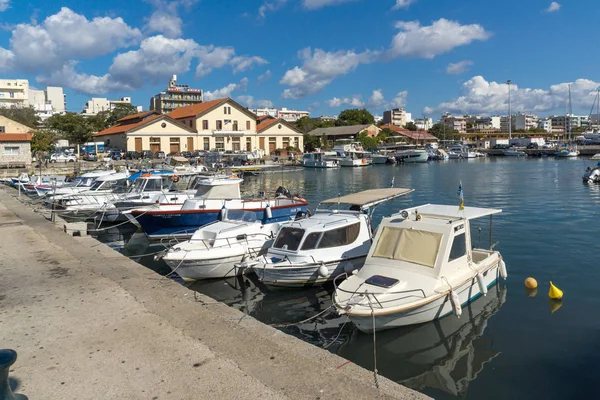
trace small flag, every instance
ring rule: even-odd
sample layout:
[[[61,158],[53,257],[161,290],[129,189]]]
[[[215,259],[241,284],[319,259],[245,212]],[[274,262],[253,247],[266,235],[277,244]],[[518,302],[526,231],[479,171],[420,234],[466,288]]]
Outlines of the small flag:
[[[459,210],[464,210],[464,196],[462,186],[462,180],[459,184],[458,192],[457,193],[459,200]]]

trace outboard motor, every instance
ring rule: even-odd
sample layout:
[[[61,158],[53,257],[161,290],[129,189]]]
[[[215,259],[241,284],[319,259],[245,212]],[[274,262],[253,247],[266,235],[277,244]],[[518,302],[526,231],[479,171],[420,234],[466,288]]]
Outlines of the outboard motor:
[[[275,197],[283,197],[292,198],[292,194],[291,193],[288,189],[282,186],[279,186],[275,193]]]

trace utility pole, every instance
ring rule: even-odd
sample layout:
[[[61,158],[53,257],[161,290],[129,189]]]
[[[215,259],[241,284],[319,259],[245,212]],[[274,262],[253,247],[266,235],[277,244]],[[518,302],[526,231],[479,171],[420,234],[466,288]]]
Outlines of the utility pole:
[[[512,129],[512,124],[511,103],[511,85],[512,81],[508,79],[507,83],[508,87],[508,124],[509,142],[509,146],[510,144]]]

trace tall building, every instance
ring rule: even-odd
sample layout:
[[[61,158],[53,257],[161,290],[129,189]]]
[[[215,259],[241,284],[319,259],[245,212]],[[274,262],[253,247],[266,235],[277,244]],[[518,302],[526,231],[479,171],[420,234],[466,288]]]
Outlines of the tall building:
[[[18,79],[0,79],[0,107],[29,106],[29,84],[28,80]]]
[[[86,103],[81,113],[85,116],[91,116],[96,115],[101,112],[107,111],[111,111],[115,109],[117,105],[122,104],[127,104],[131,105],[131,97],[123,97],[118,100],[109,100],[106,98],[93,98]],[[141,106],[137,106],[138,112],[142,112]]]
[[[308,111],[292,110],[282,107],[282,108],[278,110],[277,118],[283,119],[284,120],[288,122],[294,122],[303,117],[307,117],[311,114]]]
[[[432,128],[433,126],[433,119],[431,118],[418,118],[413,121],[416,126],[418,130],[428,130]]]
[[[550,117],[552,124],[552,131],[557,132],[563,132],[567,131],[572,130],[577,127],[587,127],[589,124],[589,120],[587,116],[583,116],[567,115],[568,116],[560,115],[555,115]]]
[[[64,114],[66,110],[66,96],[63,92],[63,87],[47,87],[46,90],[29,89],[29,105],[33,107],[40,118],[43,121],[56,114]]]
[[[389,110],[384,111],[383,116],[383,123],[387,125],[391,125],[403,127],[410,119],[404,109],[400,108]]]
[[[269,116],[274,118],[278,118],[278,111],[280,111],[276,108],[259,108],[255,109],[250,109],[250,111],[257,115],[257,117],[265,116]]]
[[[527,130],[538,127],[538,117],[533,114],[529,114],[518,112],[513,118],[513,128],[518,129],[523,129]]]
[[[448,113],[442,114],[441,122],[448,128],[452,130],[453,129],[457,131],[462,134],[466,133],[467,131],[466,127],[467,121],[464,116],[453,116]]]
[[[544,129],[547,132],[552,132],[552,121],[550,118],[546,118],[544,119],[540,119],[539,118],[537,127],[540,129]]]
[[[496,131],[501,129],[501,120],[500,116],[490,116],[486,117],[480,116],[476,116],[472,122],[474,131]]]
[[[179,107],[197,104],[203,102],[203,95],[202,90],[190,88],[188,85],[181,85],[177,84],[177,76],[173,75],[172,79],[170,80],[168,88],[151,98],[150,105],[150,110],[164,113],[168,113]]]

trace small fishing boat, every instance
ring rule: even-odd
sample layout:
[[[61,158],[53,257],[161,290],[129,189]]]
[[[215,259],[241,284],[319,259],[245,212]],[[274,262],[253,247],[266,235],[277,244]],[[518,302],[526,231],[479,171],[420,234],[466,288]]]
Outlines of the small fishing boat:
[[[332,159],[337,161],[341,167],[362,167],[371,165],[371,161],[366,157],[366,153],[359,142],[354,142],[350,139],[340,139],[338,144],[334,146],[333,150],[337,155]]]
[[[576,148],[570,147],[557,151],[554,155],[555,157],[562,158],[567,158],[578,157],[580,153]]]
[[[339,167],[339,162],[335,159],[325,159],[325,153],[319,152],[315,152],[313,153],[308,153],[303,155],[302,160],[302,165],[307,168],[335,168]]]
[[[281,228],[274,242],[265,255],[257,258],[252,268],[262,282],[269,285],[294,287],[318,284],[331,280],[341,274],[361,268],[371,245],[372,237],[370,210],[379,204],[410,193],[412,189],[396,188],[372,189],[323,201],[311,217],[290,223]]]
[[[527,153],[526,152],[511,148],[503,151],[503,155],[506,156],[519,157],[523,157],[527,156]]]
[[[452,313],[460,317],[463,305],[487,293],[487,289],[496,282],[499,276],[505,279],[507,275],[505,264],[499,252],[492,249],[491,231],[492,215],[500,213],[499,209],[468,207],[461,209],[455,206],[427,204],[405,210],[382,220],[364,267],[337,286],[333,297],[334,305],[340,314],[346,314],[359,330],[366,332],[422,323],[441,318]],[[490,216],[490,250],[472,248],[470,220]]]
[[[268,213],[263,213],[262,220],[255,211],[227,210],[224,219],[207,225],[197,230],[188,241],[178,243],[171,247],[162,258],[172,270],[185,280],[195,280],[230,277],[241,274],[245,267],[241,264],[244,260],[256,257],[264,252],[269,247],[280,228],[286,221],[264,223],[270,220]],[[305,213],[295,217],[288,216],[289,220],[303,218]]]
[[[114,170],[98,170],[85,173],[78,177],[72,182],[66,183],[59,187],[47,186],[43,187],[39,185],[35,188],[37,193],[40,197],[45,196],[48,203],[54,200],[51,196],[59,196],[80,193],[90,189],[97,177],[110,175],[117,172]]]

